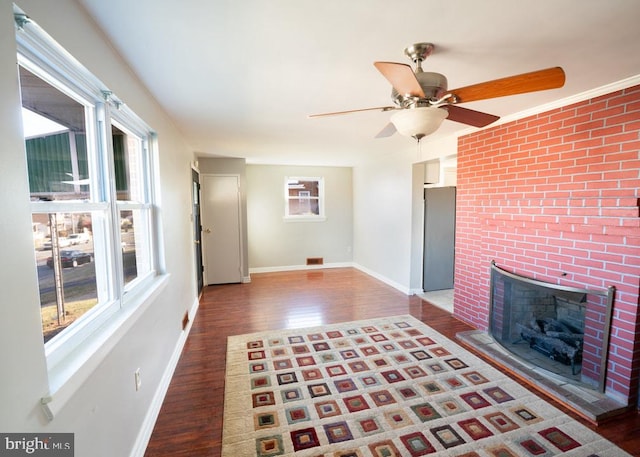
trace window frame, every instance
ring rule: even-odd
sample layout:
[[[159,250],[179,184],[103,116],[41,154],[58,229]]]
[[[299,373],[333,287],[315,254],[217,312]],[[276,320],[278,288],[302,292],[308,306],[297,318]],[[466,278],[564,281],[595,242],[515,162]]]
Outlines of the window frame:
[[[63,404],[68,399],[69,391],[79,386],[99,360],[94,357],[98,352],[104,356],[129,327],[127,323],[148,306],[151,298],[157,295],[167,282],[167,275],[162,271],[161,224],[158,208],[159,197],[157,192],[158,168],[156,132],[112,93],[105,85],[18,8],[15,4],[17,64],[23,67],[84,107],[87,151],[93,158],[89,160],[90,198],[85,200],[31,201],[31,214],[54,213],[92,213],[92,224],[98,225],[98,247],[102,260],[96,262],[96,283],[98,303],[54,337],[43,345],[49,376],[50,396],[43,398],[43,407],[52,401],[51,395],[65,389]],[[115,191],[112,137],[112,121],[140,139],[143,148],[144,200],[139,202],[118,202]],[[148,270],[128,284],[124,284],[123,274],[119,216],[122,207],[143,211],[148,222],[147,254]],[[45,412],[52,418],[51,408],[45,407]],[[97,213],[99,220],[93,220]]]
[[[325,209],[325,198],[324,177],[320,176],[311,177],[305,176],[285,176],[284,181],[284,220],[290,222],[322,222],[326,220]],[[303,196],[291,196],[289,192],[290,188],[289,186],[290,182],[295,180],[296,181],[309,181],[316,182],[318,187],[318,195],[317,197],[309,195]],[[290,214],[290,202],[293,200],[303,200],[301,199],[318,200],[318,214]],[[304,193],[309,191],[300,191]]]

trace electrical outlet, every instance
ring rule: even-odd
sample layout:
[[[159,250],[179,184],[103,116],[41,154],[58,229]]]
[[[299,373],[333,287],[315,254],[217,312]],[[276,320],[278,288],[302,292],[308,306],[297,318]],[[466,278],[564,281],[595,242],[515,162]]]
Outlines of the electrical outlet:
[[[135,387],[136,391],[139,391],[141,386],[141,379],[140,368],[138,368],[134,373],[135,383]]]

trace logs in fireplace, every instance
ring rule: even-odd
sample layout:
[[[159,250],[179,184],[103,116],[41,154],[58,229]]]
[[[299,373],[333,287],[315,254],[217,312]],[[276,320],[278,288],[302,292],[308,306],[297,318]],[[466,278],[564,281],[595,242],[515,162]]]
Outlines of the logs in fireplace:
[[[575,375],[579,372],[579,364],[582,358],[582,351],[584,335],[579,331],[568,324],[558,320],[549,318],[542,319],[532,319],[528,326],[520,323],[516,323],[521,339],[529,343],[529,347],[547,356],[551,359],[559,362],[563,364],[571,366],[572,374]]]

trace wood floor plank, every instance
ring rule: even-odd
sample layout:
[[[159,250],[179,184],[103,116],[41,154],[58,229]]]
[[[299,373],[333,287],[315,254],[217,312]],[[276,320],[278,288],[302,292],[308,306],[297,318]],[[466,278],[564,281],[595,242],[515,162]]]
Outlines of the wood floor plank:
[[[218,457],[221,452],[226,342],[227,336],[262,331],[304,327],[402,314],[412,315],[451,339],[455,339],[455,334],[473,328],[454,317],[449,313],[414,296],[408,296],[360,271],[352,268],[314,270],[253,274],[251,283],[210,286],[205,288],[196,317],[162,407],[144,457]],[[635,412],[627,416],[609,422],[596,428],[582,421],[636,457],[640,457],[640,416]]]

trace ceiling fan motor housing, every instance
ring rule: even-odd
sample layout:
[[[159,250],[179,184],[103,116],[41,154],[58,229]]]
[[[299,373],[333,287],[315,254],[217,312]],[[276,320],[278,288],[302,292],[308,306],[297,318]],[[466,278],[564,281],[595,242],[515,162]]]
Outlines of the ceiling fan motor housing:
[[[402,108],[408,108],[414,106],[430,106],[429,101],[435,101],[440,99],[446,92],[448,87],[448,83],[446,77],[440,73],[430,72],[425,72],[418,69],[415,74],[418,81],[425,95],[424,99],[413,96],[399,93],[393,88],[391,96],[395,104]]]

